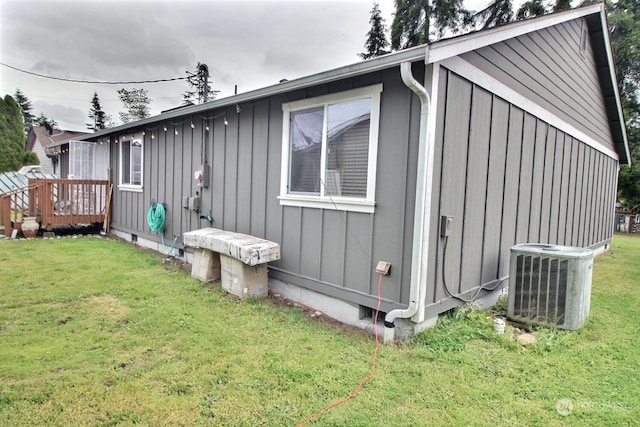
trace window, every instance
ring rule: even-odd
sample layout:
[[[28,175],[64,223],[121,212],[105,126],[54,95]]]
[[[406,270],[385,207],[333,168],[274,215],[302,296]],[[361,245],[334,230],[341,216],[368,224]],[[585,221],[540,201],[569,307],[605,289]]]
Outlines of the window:
[[[143,151],[143,138],[135,136],[130,139],[122,139],[120,143],[120,173],[119,188],[127,190],[138,191],[142,191]]]
[[[280,204],[366,212],[373,212],[375,204],[375,182],[380,96],[382,84],[359,89],[283,104],[283,144]]]
[[[95,144],[91,143],[69,140],[69,169],[67,177],[69,178],[82,179],[93,179],[94,160]]]

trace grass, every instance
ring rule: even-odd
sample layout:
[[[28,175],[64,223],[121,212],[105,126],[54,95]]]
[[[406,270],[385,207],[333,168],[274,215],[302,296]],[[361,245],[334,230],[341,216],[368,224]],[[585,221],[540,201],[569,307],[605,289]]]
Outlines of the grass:
[[[203,285],[175,266],[163,264],[159,256],[118,242],[96,238],[75,239],[0,241],[0,425],[238,425],[255,426],[296,425],[334,400],[348,395],[369,369],[374,340],[366,334],[306,317],[300,310],[258,300],[239,301],[215,287]],[[460,310],[442,318],[436,327],[421,334],[405,345],[381,347],[375,377],[363,388],[358,397],[323,414],[313,425],[341,426],[406,425],[630,425],[636,423],[640,414],[640,354],[637,343],[640,330],[640,239],[616,235],[611,252],[600,257],[595,262],[590,319],[581,331],[536,330],[538,344],[526,347],[491,331],[492,312]],[[570,399],[572,412],[562,417],[555,408],[560,399]]]

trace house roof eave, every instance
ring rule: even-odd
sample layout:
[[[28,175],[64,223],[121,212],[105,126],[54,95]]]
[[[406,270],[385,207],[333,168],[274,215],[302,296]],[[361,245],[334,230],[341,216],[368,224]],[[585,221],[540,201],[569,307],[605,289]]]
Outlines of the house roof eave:
[[[594,4],[565,11],[546,15],[489,28],[434,42],[429,46],[425,60],[427,64],[437,62],[475,50],[529,33],[540,30],[569,21],[590,15],[604,13],[604,6],[600,4]]]
[[[630,164],[631,159],[625,125],[617,83],[604,5],[599,3],[504,25],[418,46],[327,71],[243,93],[215,100],[202,104],[170,110],[155,116],[74,138],[80,141],[97,141],[98,138],[176,118],[200,113],[204,111],[231,106],[254,100],[351,77],[395,67],[404,62],[424,61],[425,64],[435,63],[477,49],[522,35],[580,18],[587,18],[592,33],[596,33],[600,28],[602,35],[602,48],[596,53],[604,61],[606,78],[602,78],[608,95],[613,98],[615,106],[607,107],[615,145],[620,158],[620,162]],[[66,142],[50,144],[58,147]]]
[[[600,47],[595,53],[597,61],[602,65],[601,80],[605,86],[603,95],[612,97],[612,105],[606,105],[607,112],[616,150],[622,163],[631,164],[631,159],[624,117],[621,104],[607,22],[605,6],[602,2],[569,10],[508,24],[455,37],[435,42],[428,47],[425,59],[426,64],[437,62],[516,37],[576,19],[585,18],[592,34],[600,33]]]
[[[198,113],[208,110],[230,106],[257,99],[294,91],[299,89],[343,79],[398,66],[403,62],[412,62],[424,60],[427,44],[414,47],[357,63],[284,82],[247,92],[215,100],[202,104],[190,106],[173,110],[148,118],[92,133],[76,139],[83,140],[93,140],[101,137],[158,122]]]
[[[606,83],[609,94],[614,98],[615,106],[612,107],[607,104],[607,111],[610,117],[610,122],[614,135],[618,133],[618,137],[615,142],[617,150],[621,156],[620,163],[625,163],[630,167],[632,161],[626,129],[626,125],[616,74],[616,70],[611,43],[608,23],[604,4],[599,4],[601,9],[600,18],[597,22],[588,22],[591,27],[596,26],[595,32],[600,31],[604,49],[599,51],[607,65],[608,73],[603,79]]]

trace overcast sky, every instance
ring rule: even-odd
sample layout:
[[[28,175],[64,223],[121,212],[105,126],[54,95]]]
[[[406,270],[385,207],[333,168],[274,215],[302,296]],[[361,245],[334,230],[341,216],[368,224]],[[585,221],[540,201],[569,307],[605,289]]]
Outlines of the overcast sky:
[[[217,98],[233,95],[236,84],[240,93],[274,84],[284,78],[293,79],[357,62],[370,27],[369,20],[373,0],[256,0],[92,1],[0,0],[0,62],[31,72],[70,79],[98,81],[134,81],[183,77],[200,62],[208,64],[214,89],[221,91]],[[28,75],[0,65],[0,95],[14,94],[17,87],[32,101],[34,115],[44,114],[56,120],[62,129],[85,131],[92,93],[97,92],[104,110],[119,125],[118,112],[123,109],[115,91],[123,87],[148,89],[152,116],[181,104],[183,94],[188,88],[184,81],[138,85],[102,85],[61,82]],[[393,21],[394,0],[378,0],[387,25]],[[464,5],[473,10],[481,9],[488,0],[467,0]]]

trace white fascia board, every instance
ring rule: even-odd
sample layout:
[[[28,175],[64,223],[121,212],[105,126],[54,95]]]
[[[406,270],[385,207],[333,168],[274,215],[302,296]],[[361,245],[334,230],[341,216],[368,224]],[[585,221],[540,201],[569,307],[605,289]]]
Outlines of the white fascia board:
[[[477,31],[473,33],[436,42],[428,46],[425,56],[425,64],[434,63],[513,38],[586,16],[598,13],[604,14],[604,6],[599,4],[575,9],[564,12],[556,13],[508,24],[490,29]]]
[[[443,66],[475,84],[504,99],[504,100],[542,120],[561,131],[575,138],[615,160],[619,160],[619,156],[617,152],[607,147],[595,139],[579,129],[560,118],[548,110],[532,101],[476,67],[468,62],[458,57],[454,57],[440,62]]]
[[[632,160],[631,157],[626,130],[620,95],[617,82],[617,77],[615,73],[615,66],[609,33],[609,29],[605,11],[604,4],[600,4],[601,8],[601,16],[600,14],[603,39],[606,52],[609,72],[611,81],[611,85],[614,93],[621,129],[628,166],[631,167]]]

